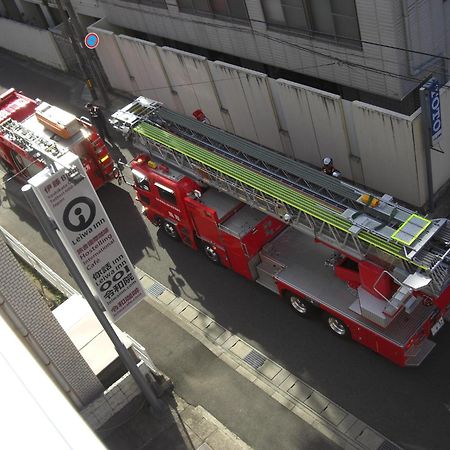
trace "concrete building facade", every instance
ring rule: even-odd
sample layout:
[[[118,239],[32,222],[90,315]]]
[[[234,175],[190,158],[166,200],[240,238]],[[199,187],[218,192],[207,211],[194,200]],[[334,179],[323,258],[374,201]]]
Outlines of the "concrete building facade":
[[[283,78],[337,94],[348,100],[358,100],[409,114],[418,107],[417,87],[431,73],[444,82],[448,81],[450,37],[450,3],[443,0],[214,0],[70,0],[86,25],[104,17],[111,25],[122,27],[127,35],[150,41],[162,46],[168,46],[264,73],[273,78]],[[0,12],[42,26],[52,27],[59,21],[54,1],[32,0],[0,0]]]

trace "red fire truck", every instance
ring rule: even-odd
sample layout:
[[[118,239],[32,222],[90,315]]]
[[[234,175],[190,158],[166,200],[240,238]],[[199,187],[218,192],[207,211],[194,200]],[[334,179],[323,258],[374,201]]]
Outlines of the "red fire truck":
[[[76,153],[80,158],[95,189],[98,189],[117,176],[118,172],[115,164],[105,144],[89,121],[80,119],[65,111],[48,103],[30,99],[14,89],[9,89],[0,96],[0,162],[5,170],[14,175],[23,182],[41,170],[45,165],[42,155],[43,150],[51,152],[56,148],[60,151],[70,151]]]
[[[113,115],[110,123],[133,140],[134,146],[146,152],[131,162],[136,195],[148,219],[172,237],[195,249],[202,250],[211,261],[225,266],[285,297],[300,316],[307,317],[321,311],[330,330],[340,337],[348,336],[401,366],[418,366],[436,345],[432,338],[443,325],[449,311],[450,297],[450,222],[446,219],[428,219],[395,202],[390,195],[378,196],[258,145],[211,126],[170,111],[157,102],[140,97]]]

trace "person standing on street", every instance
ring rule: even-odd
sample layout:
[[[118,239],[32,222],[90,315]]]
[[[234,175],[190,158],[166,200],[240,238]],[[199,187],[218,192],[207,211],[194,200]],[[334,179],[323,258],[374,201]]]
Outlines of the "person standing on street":
[[[94,125],[103,141],[108,141],[111,145],[111,138],[107,127],[107,123],[103,112],[98,105],[94,105],[90,103],[88,103],[84,106],[88,109],[90,118],[93,125]]]

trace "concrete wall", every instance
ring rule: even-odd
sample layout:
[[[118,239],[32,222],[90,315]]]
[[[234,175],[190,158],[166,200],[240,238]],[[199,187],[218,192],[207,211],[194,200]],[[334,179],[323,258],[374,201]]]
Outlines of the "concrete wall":
[[[171,39],[302,73],[373,93],[398,99],[407,94],[416,83],[380,72],[385,71],[410,76],[408,54],[402,51],[364,43],[361,48],[349,48],[324,40],[318,41],[313,39],[280,32],[267,26],[260,0],[245,0],[251,23],[244,24],[189,14],[181,12],[175,0],[167,0],[167,9],[154,7],[136,2],[113,0],[95,2],[96,7],[88,8],[85,1],[74,0],[74,5],[79,12],[99,17],[100,11],[110,23],[143,33]],[[387,46],[412,48],[439,53],[445,51],[445,39],[435,39],[443,25],[445,2],[407,0],[404,7],[402,0],[356,0],[356,4],[362,41],[379,42]],[[335,57],[375,69],[370,71],[337,63],[321,54]],[[433,4],[432,11],[428,16],[422,13],[424,3]],[[415,60],[410,62],[419,76],[422,61]],[[420,28],[420,33],[414,32]]]
[[[222,128],[292,157],[319,166],[324,156],[331,156],[345,177],[379,191],[388,193],[415,206],[422,206],[427,198],[425,155],[423,148],[420,111],[407,116],[360,102],[345,101],[339,96],[281,79],[272,79],[261,73],[217,61],[209,61],[202,57],[120,34],[120,30],[100,20],[88,28],[101,36],[98,53],[113,87],[137,96],[142,95],[162,101],[170,108],[190,116],[194,110],[201,108],[215,126]],[[435,191],[450,178],[450,156],[432,151]],[[446,130],[450,124],[450,94],[446,88],[441,90],[442,114],[444,132],[439,142],[444,149],[449,148],[450,138]]]
[[[67,71],[66,65],[54,40],[52,33],[48,31],[0,17],[0,46],[8,50],[36,60],[43,63],[61,70]]]

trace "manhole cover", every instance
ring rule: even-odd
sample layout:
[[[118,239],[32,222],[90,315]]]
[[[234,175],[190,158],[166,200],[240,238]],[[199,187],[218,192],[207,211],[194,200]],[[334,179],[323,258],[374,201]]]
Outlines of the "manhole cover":
[[[160,296],[165,290],[165,287],[159,283],[158,282],[154,282],[154,284],[148,288],[147,287],[147,292],[151,295],[155,296],[156,297]]]
[[[247,354],[244,358],[245,363],[246,362],[255,369],[257,369],[261,366],[263,365],[266,360],[266,358],[255,350],[252,350],[251,352]]]

